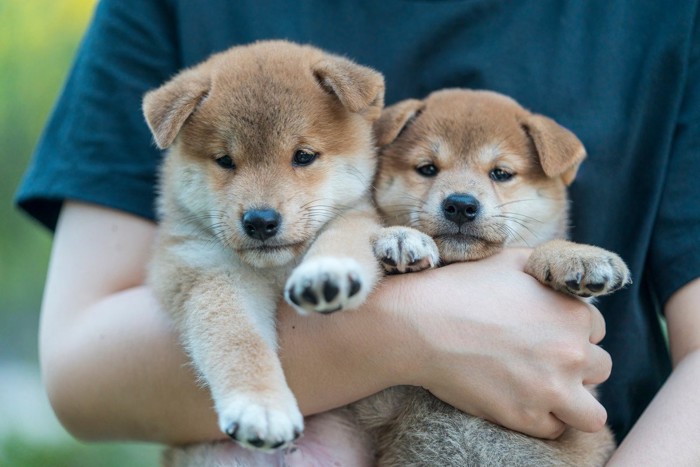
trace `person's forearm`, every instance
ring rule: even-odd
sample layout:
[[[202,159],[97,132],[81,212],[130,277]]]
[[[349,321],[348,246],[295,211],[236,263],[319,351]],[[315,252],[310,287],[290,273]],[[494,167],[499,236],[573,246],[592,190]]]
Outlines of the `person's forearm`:
[[[159,308],[148,287],[136,287],[103,299],[80,314],[79,323],[66,323],[65,332],[71,334],[42,349],[42,366],[50,397],[61,421],[72,434],[83,439],[126,439],[147,440],[175,444],[222,438],[207,390],[197,386],[194,373],[170,323],[169,317]],[[289,382],[305,415],[335,408],[373,393],[389,385],[390,374],[379,371],[378,361],[369,357],[374,339],[369,336],[377,326],[381,312],[374,320],[363,316],[368,310],[339,314],[333,317],[315,316],[300,317],[285,307],[282,312],[280,328],[286,373],[292,375]],[[388,361],[385,353],[381,361]]]
[[[700,392],[697,387],[700,376],[700,279],[697,279],[675,293],[668,302],[665,309],[668,325],[670,348],[674,363],[674,369],[671,375],[624,440],[608,465],[613,466],[700,466]]]
[[[700,351],[696,351],[680,363],[625,439],[608,464],[610,466],[627,466],[634,467],[642,465],[657,466],[696,466],[700,464],[700,393],[697,389],[697,384],[700,379]]]
[[[53,325],[49,331],[45,325],[42,330],[41,358],[43,378],[56,414],[67,429],[76,437],[87,440],[114,439],[133,439],[175,443],[209,439],[219,436],[207,391],[197,388],[193,373],[169,323],[169,318],[160,310],[147,287],[136,287],[112,295],[89,307],[60,329]],[[68,334],[59,339],[47,334],[59,331]]]
[[[393,315],[388,309],[390,305],[400,307],[400,300],[396,297],[389,297],[397,288],[379,288],[360,309],[344,311],[329,315],[313,314],[301,316],[284,304],[279,311],[278,332],[280,347],[280,355],[288,384],[294,393],[303,414],[308,415],[326,411],[361,399],[388,387],[406,382],[405,375],[408,371],[403,366],[408,359],[396,353],[405,351],[405,343],[411,337],[399,335],[405,328],[389,321]]]

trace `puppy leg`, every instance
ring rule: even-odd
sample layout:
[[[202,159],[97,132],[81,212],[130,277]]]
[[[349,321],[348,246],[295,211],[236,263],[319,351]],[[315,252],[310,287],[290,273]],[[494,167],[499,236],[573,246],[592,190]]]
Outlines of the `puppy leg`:
[[[190,291],[189,298],[184,304],[183,339],[194,363],[210,387],[222,431],[244,446],[265,450],[274,449],[292,442],[302,432],[303,420],[293,395],[287,385],[276,351],[275,316],[277,289],[252,273],[237,274],[230,272],[213,275],[202,272],[200,280]]]
[[[373,247],[376,258],[381,264],[386,272],[390,274],[400,273],[415,272],[436,267],[440,260],[438,248],[434,240],[429,236],[413,228],[400,226],[394,226],[381,229],[373,239]]]
[[[370,239],[380,228],[379,220],[370,205],[365,205],[347,211],[329,224],[316,239],[299,266],[292,272],[285,287],[285,298],[299,312],[303,314],[309,312],[330,313],[344,309],[352,309],[361,305],[379,280],[379,268],[372,250]]]
[[[562,292],[581,297],[602,296],[616,291],[630,282],[630,273],[626,265],[618,255],[598,247],[570,242],[563,240],[553,240],[536,247],[526,264],[525,271],[530,274],[544,284]]]

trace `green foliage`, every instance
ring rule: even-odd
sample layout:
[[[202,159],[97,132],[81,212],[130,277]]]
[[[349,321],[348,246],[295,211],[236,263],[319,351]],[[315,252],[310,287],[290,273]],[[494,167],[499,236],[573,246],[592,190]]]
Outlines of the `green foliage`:
[[[0,0],[0,358],[37,363],[37,324],[42,290],[47,268],[51,238],[49,233],[14,208],[12,199],[29,161],[34,147],[64,80],[84,31],[97,0]],[[0,466],[16,467],[147,466],[158,465],[159,447],[130,444],[85,444],[74,441],[64,433],[55,442],[49,442],[27,434],[0,437]],[[22,394],[28,388],[16,387],[17,394]],[[0,405],[0,423],[3,417],[3,407]],[[48,421],[31,420],[39,425]],[[0,373],[0,385],[4,377]]]
[[[36,324],[50,247],[50,234],[15,209],[12,204],[13,195],[28,164],[32,151],[64,79],[78,44],[95,4],[95,0],[1,0],[0,5],[0,343],[0,352],[6,357],[36,359]]]
[[[77,442],[69,441],[58,444],[37,442],[18,437],[0,440],[0,465],[22,467],[98,467],[152,467],[158,465],[160,449],[152,446],[117,444],[102,444],[84,445]]]

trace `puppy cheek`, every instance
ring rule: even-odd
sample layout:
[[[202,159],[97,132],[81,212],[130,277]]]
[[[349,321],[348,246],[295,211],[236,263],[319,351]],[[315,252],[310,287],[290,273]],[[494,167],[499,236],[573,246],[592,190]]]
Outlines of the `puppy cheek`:
[[[354,202],[367,195],[373,180],[374,174],[374,163],[365,156],[361,155],[347,157],[343,157],[343,160],[333,166],[330,170],[322,191],[326,198],[333,201],[333,205],[350,205]]]
[[[426,209],[424,203],[420,200],[424,199],[423,188],[400,175],[389,175],[385,173],[380,173],[380,178],[377,182],[377,186],[374,194],[376,204],[386,218],[386,222],[391,225],[407,225],[422,230],[422,225],[418,225],[426,213]]]
[[[211,185],[205,170],[200,167],[194,166],[182,161],[178,161],[173,158],[173,165],[180,167],[171,173],[176,187],[175,191],[177,198],[179,204],[192,213],[209,213],[213,210],[218,209],[216,199],[219,193],[212,190]]]

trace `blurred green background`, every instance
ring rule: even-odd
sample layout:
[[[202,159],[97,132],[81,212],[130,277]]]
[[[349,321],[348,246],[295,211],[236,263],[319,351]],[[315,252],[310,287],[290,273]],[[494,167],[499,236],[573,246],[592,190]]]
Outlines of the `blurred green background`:
[[[47,231],[14,208],[12,198],[30,158],[33,148],[65,78],[75,52],[95,6],[97,0],[0,0],[0,466],[15,467],[150,466],[158,464],[158,447],[123,443],[87,444],[76,442],[61,428],[51,411],[40,383],[37,362],[37,329],[40,304],[52,237]]]

